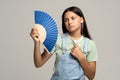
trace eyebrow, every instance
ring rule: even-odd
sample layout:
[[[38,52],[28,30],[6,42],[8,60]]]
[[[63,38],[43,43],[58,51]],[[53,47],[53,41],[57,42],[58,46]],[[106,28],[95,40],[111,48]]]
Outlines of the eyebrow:
[[[76,18],[76,16],[71,16],[70,18]],[[68,18],[64,17],[64,19],[68,19]]]

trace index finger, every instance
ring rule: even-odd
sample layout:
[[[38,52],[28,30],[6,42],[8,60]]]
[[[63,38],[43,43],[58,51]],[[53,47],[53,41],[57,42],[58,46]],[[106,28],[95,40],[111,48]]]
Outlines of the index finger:
[[[78,44],[75,44],[74,47],[78,47]]]

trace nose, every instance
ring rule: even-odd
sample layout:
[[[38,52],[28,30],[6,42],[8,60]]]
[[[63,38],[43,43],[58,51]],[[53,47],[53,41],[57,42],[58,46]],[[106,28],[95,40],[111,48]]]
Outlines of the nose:
[[[68,21],[68,24],[71,24],[73,22],[70,18]]]

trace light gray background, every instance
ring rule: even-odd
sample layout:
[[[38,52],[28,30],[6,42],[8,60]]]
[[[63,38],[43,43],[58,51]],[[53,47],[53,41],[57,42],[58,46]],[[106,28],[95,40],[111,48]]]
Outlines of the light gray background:
[[[120,31],[119,33],[120,25],[120,0],[0,0],[0,80],[49,80],[53,72],[54,55],[43,67],[37,69],[37,68],[34,67],[33,58],[33,41],[29,35],[30,31],[34,24],[34,13],[33,15],[34,10],[41,10],[45,11],[51,15],[55,20],[58,24],[60,33],[61,33],[61,15],[62,13],[67,7],[75,5],[81,8],[85,16],[87,21],[88,27],[93,38],[96,43],[98,50],[99,57],[99,61],[97,63],[97,70],[95,80],[119,80],[120,69],[120,54],[119,50],[120,50],[119,46],[120,36],[119,37]]]

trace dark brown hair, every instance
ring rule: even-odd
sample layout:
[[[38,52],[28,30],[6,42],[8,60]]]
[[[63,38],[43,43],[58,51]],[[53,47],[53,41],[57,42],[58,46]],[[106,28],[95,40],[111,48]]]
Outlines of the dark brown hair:
[[[77,6],[74,6],[70,7],[66,9],[65,10],[62,15],[62,27],[63,33],[67,33],[68,31],[65,26],[64,20],[64,16],[66,12],[71,11],[78,15],[78,16],[82,17],[84,21],[81,25],[82,25],[81,28],[82,26],[81,30],[81,34],[85,37],[88,37],[86,38],[92,39],[89,33],[86,22],[85,18],[80,8],[76,7]]]

